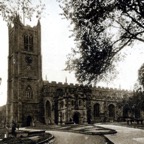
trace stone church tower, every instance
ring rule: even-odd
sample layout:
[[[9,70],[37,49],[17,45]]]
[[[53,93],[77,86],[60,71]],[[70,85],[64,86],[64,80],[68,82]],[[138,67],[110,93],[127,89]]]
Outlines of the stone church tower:
[[[66,124],[75,123],[80,124],[93,123],[103,121],[112,121],[116,120],[123,115],[123,108],[119,106],[119,102],[122,102],[123,97],[127,98],[133,93],[131,92],[121,90],[97,87],[78,85],[69,84],[65,83],[64,84],[60,83],[44,81],[42,79],[42,68],[41,45],[41,26],[39,20],[36,26],[32,27],[23,25],[20,20],[18,15],[14,21],[14,25],[9,27],[9,45],[8,68],[8,91],[6,111],[6,119],[7,123],[11,123],[13,120],[18,123],[22,126],[27,126],[31,125],[33,121],[48,124]],[[128,110],[126,109],[125,115],[129,116],[128,115]]]
[[[41,46],[41,28],[39,20],[37,24],[35,27],[25,26],[21,23],[21,22],[18,15],[14,21],[14,25],[9,27],[9,46],[8,67],[8,88],[7,109],[7,122],[11,123],[12,119],[21,124],[27,125],[31,125],[32,120],[37,119],[39,114],[40,90],[41,85],[42,77]]]

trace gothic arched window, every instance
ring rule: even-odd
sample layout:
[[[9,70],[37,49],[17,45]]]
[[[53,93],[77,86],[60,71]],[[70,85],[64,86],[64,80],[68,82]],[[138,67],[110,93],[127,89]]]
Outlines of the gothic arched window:
[[[128,117],[129,116],[130,108],[129,104],[125,104],[123,108],[123,117]]]
[[[32,51],[33,49],[33,36],[30,34],[25,34],[24,37],[24,50],[28,51]]]
[[[26,91],[26,97],[30,99],[32,98],[33,94],[32,88],[29,86],[27,86]]]
[[[111,103],[108,107],[109,113],[109,117],[115,117],[115,106],[112,104]]]
[[[98,103],[97,102],[94,106],[94,117],[99,117],[100,115],[100,104]]]

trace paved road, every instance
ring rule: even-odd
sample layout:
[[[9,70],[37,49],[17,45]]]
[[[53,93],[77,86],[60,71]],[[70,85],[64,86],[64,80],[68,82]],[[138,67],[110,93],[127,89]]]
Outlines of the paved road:
[[[115,144],[144,144],[144,130],[139,129],[135,128],[130,128],[122,126],[108,125],[100,124],[96,124],[96,126],[99,126],[107,128],[113,129],[117,131],[117,133],[113,135],[105,135],[107,138]]]
[[[54,135],[55,137],[55,139],[54,144],[106,144],[106,142],[104,138],[100,136],[96,136],[88,135],[81,134],[68,132],[52,131],[45,131],[48,132]]]

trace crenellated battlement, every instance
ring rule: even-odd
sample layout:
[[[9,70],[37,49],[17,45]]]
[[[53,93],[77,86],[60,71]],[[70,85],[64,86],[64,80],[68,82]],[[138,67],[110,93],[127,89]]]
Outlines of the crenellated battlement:
[[[47,81],[43,81],[44,83],[44,85],[49,85],[51,88],[51,86],[58,87],[62,87],[60,88],[65,87],[72,87],[70,88],[74,87],[72,88],[79,87],[88,87],[89,88],[93,91],[96,91],[94,90],[99,91],[107,91],[111,92],[109,91],[114,92],[120,92],[127,93],[131,93],[134,91],[123,89],[113,88],[107,87],[95,86],[89,85],[77,84],[69,83],[65,83],[53,81],[51,82]]]

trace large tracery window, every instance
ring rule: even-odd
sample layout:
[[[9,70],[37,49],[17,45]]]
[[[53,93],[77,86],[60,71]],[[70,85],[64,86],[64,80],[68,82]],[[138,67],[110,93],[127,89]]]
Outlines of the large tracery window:
[[[33,36],[30,34],[25,34],[24,37],[24,49],[27,51],[33,51]]]
[[[27,86],[26,91],[26,97],[30,99],[32,98],[33,94],[32,88],[29,86]]]

